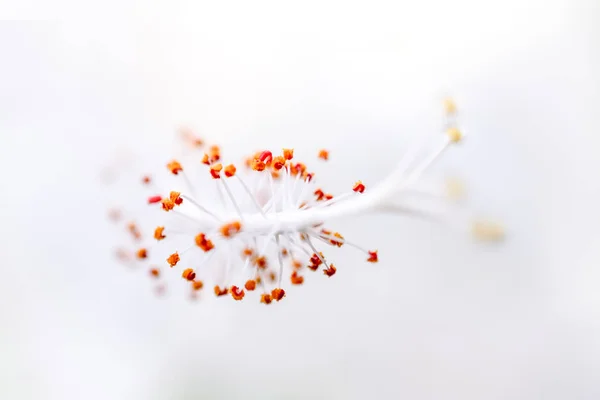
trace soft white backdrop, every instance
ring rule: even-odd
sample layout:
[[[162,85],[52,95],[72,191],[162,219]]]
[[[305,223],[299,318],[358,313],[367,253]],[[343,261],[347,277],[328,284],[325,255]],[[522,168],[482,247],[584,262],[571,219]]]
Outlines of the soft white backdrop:
[[[463,0],[410,3],[289,2],[103,2],[101,6],[61,1],[51,6],[23,1],[0,9],[11,17],[31,15],[48,20],[0,23],[0,175],[2,179],[0,263],[0,398],[13,399],[345,398],[396,397],[422,399],[594,399],[600,397],[600,272],[598,155],[600,126],[600,56],[599,9],[596,1],[531,1],[479,2]],[[134,148],[146,160],[156,159],[158,169],[170,155],[174,128],[185,122],[235,155],[260,147],[288,145],[309,154],[322,146],[332,150],[332,161],[324,179],[335,192],[356,178],[373,183],[394,163],[410,135],[428,134],[439,128],[439,100],[449,92],[457,98],[468,140],[434,171],[434,177],[460,176],[468,183],[471,209],[503,219],[510,238],[503,246],[482,246],[432,223],[370,215],[337,223],[341,232],[381,251],[377,266],[356,262],[350,250],[335,254],[344,269],[333,280],[316,279],[275,307],[225,301],[187,302],[183,295],[160,300],[153,297],[144,272],[126,270],[112,261],[113,229],[105,221],[107,200],[115,195],[99,184],[98,174],[117,148]]]

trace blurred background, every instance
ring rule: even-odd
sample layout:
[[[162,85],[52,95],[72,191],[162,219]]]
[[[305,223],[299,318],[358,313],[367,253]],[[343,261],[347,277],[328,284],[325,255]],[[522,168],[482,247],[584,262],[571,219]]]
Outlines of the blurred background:
[[[88,4],[65,1],[38,4],[30,1],[2,2],[0,30],[0,214],[2,226],[0,245],[0,399],[355,399],[376,398],[439,399],[600,399],[600,212],[599,155],[600,113],[600,4],[595,0],[364,2],[198,1],[144,2],[126,0]],[[99,174],[121,148],[135,151],[141,163],[155,162],[159,169],[172,154],[175,129],[185,123],[235,157],[258,148],[288,146],[309,155],[321,148],[331,149],[331,162],[321,174],[324,184],[335,194],[357,179],[375,183],[396,162],[411,137],[435,133],[441,125],[441,101],[447,94],[456,98],[467,140],[432,170],[433,183],[458,176],[467,184],[469,210],[503,221],[508,239],[500,245],[482,245],[437,224],[393,216],[363,216],[337,222],[336,228],[355,241],[379,249],[380,264],[365,264],[350,249],[334,253],[341,272],[332,280],[314,279],[273,308],[250,301],[190,301],[182,292],[160,299],[153,294],[145,271],[127,269],[113,261],[114,229],[106,220],[106,207],[118,195],[99,182]]]

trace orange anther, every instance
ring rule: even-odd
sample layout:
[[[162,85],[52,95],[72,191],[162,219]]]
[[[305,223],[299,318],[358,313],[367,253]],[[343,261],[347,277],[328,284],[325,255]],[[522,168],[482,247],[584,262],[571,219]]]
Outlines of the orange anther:
[[[215,179],[220,179],[220,171],[223,169],[222,164],[218,163],[219,164],[212,165],[210,168],[210,172],[211,176]]]
[[[209,148],[209,153],[211,160],[211,162],[215,162],[220,160],[220,150],[219,146],[215,145],[214,145]]]
[[[140,240],[142,236],[137,226],[134,222],[131,222],[127,224],[127,228],[134,238],[136,240]]]
[[[210,165],[211,163],[209,157],[209,155],[205,153],[202,158],[201,162],[206,165]]]
[[[182,277],[185,279],[189,281],[194,281],[196,275],[193,269],[190,268],[183,270]]]
[[[214,245],[212,241],[206,238],[206,236],[204,233],[200,233],[195,237],[195,241],[198,247],[200,247],[204,252],[208,252],[214,248]]]
[[[157,278],[160,276],[160,272],[158,268],[151,268],[150,271],[151,276]]]
[[[294,149],[289,149],[283,148],[283,157],[287,160],[291,160],[293,157]]]
[[[259,256],[261,257],[257,257],[253,260],[255,265],[260,268],[263,269],[267,268],[268,263],[266,257],[264,256]]]
[[[147,249],[144,248],[140,248],[137,252],[136,254],[137,258],[142,259],[146,259],[148,255]]]
[[[236,171],[236,167],[232,164],[226,166],[224,170],[225,176],[227,177],[231,177],[235,175]]]
[[[302,176],[305,181],[308,182],[312,181],[312,178],[313,180],[315,174],[311,172],[312,173],[304,172]]]
[[[164,198],[162,201],[162,208],[166,211],[170,211],[175,207],[175,203],[168,198]]]
[[[273,158],[273,168],[278,171],[282,169],[285,166],[286,160],[287,159],[282,156],[275,156],[277,157]]]
[[[276,272],[270,271],[268,277],[269,275],[269,278],[272,283],[276,281],[277,279],[277,275],[274,273]]]
[[[296,269],[300,269],[302,267],[302,263],[298,260],[293,260],[292,262],[292,266]]]
[[[154,232],[154,238],[157,240],[161,240],[167,237],[163,234],[165,228],[161,226],[160,226],[156,228]]]
[[[334,265],[332,264],[330,264],[329,268],[323,270],[324,274],[328,276],[329,277],[333,276],[336,272],[336,269]]]
[[[237,286],[233,286],[230,288],[230,292],[233,298],[238,301],[243,299],[245,295],[245,294],[244,290],[237,287]]]
[[[223,296],[228,294],[228,289],[229,288],[225,287],[221,289],[217,284],[214,288],[214,292],[216,296]]]
[[[192,282],[192,287],[194,291],[197,291],[203,288],[204,285],[202,281],[200,280],[196,280]]]
[[[279,171],[273,170],[272,169],[271,174],[272,178],[275,179],[279,179],[281,175]]]
[[[293,271],[291,275],[291,283],[295,285],[299,285],[303,283],[304,281],[304,277],[298,275],[297,271]]]
[[[241,228],[241,223],[238,221],[234,221],[234,222],[223,225],[220,229],[220,231],[223,236],[228,238],[234,235],[239,232],[240,232]]]
[[[265,304],[269,304],[273,301],[272,300],[271,296],[272,295],[264,293],[266,294],[261,294],[261,298],[260,302]]]
[[[167,261],[171,267],[175,266],[180,260],[180,257],[176,251],[175,253],[171,254],[167,259]]]
[[[183,171],[183,169],[181,165],[178,161],[174,160],[167,164],[167,168],[175,175],[179,175],[177,174],[181,171]]]
[[[369,262],[375,263],[378,262],[378,257],[377,250],[373,250],[375,251],[368,251],[369,257],[367,260]]]
[[[142,177],[142,183],[146,184],[150,184],[151,182],[151,177],[148,175],[146,175]]]
[[[354,184],[353,189],[353,191],[359,193],[363,193],[365,189],[365,185],[360,181],[358,181]]]
[[[328,160],[329,158],[329,152],[327,150],[323,149],[319,151],[318,156],[320,158],[324,160]]]
[[[287,249],[283,248],[281,251],[281,253],[283,257],[287,257],[288,255],[289,254]]]
[[[245,289],[249,291],[254,291],[256,287],[256,281],[254,280],[247,280],[245,284]]]
[[[257,158],[256,158],[252,160],[251,168],[256,171],[258,171],[260,172],[265,170],[266,166],[266,164],[259,159]]]
[[[274,300],[279,301],[285,296],[285,292],[283,289],[279,288],[276,288],[271,291],[271,295]]]

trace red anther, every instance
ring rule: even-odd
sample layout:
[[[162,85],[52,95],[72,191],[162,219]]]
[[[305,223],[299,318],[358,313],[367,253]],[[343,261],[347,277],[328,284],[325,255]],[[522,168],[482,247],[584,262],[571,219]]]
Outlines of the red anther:
[[[193,269],[190,268],[183,270],[182,277],[185,279],[189,281],[194,281],[196,275]]]
[[[228,294],[228,289],[229,288],[225,287],[221,289],[217,284],[214,288],[214,292],[216,296],[223,296]]]
[[[282,169],[285,166],[286,160],[283,156],[276,156],[273,160],[273,168],[278,171]]]
[[[368,251],[369,257],[367,260],[369,262],[375,263],[378,262],[378,257],[377,250],[373,250],[375,251]]]
[[[325,194],[325,200],[329,200],[333,199],[334,196],[331,194]]]
[[[315,174],[311,172],[312,173],[308,173],[306,171],[303,175],[303,179],[304,178],[306,182],[311,182],[314,177]]]
[[[340,247],[344,244],[343,239],[344,239],[342,235],[340,233],[336,232],[332,235],[337,238],[342,239],[342,241],[339,241],[334,239],[330,239],[329,242],[333,245]]]
[[[359,193],[363,193],[365,189],[365,185],[360,181],[358,181],[354,184],[353,189],[353,191]]]
[[[272,152],[268,151],[263,151],[258,158],[260,161],[266,164],[269,164],[273,159]]]
[[[271,291],[271,295],[274,300],[279,301],[285,296],[285,292],[283,289],[279,288],[276,288]]]
[[[329,277],[333,276],[336,272],[336,269],[334,265],[332,263],[329,267],[329,268],[323,270],[324,274],[328,276]]]
[[[179,205],[183,202],[183,200],[180,196],[180,192],[172,191],[170,193],[170,199],[174,204]]]
[[[218,163],[219,164],[212,165],[210,168],[210,172],[211,176],[215,179],[220,179],[220,171],[223,169],[222,164]]]
[[[261,294],[261,298],[260,302],[266,304],[270,304],[272,301],[271,295],[269,294],[263,293],[265,294]]]
[[[233,286],[230,288],[230,292],[233,298],[238,301],[243,299],[245,295],[245,294],[244,290],[237,287],[237,286]]]
[[[322,189],[319,188],[314,191],[314,195],[317,196],[317,201],[322,201],[325,196],[325,194]]]
[[[150,196],[148,199],[148,204],[154,204],[160,202],[162,200],[162,196],[158,195],[153,195],[155,196]]]
[[[297,285],[299,285],[303,283],[304,281],[304,277],[298,275],[297,271],[293,271],[290,279],[292,284]]]

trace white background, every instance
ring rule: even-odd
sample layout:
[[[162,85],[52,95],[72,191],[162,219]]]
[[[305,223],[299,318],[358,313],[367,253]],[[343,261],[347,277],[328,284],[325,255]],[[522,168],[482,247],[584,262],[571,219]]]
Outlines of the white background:
[[[600,58],[599,6],[597,1],[529,1],[479,2],[462,0],[450,2],[167,2],[103,2],[98,6],[72,2],[1,4],[5,18],[37,17],[37,21],[0,23],[0,223],[0,399],[372,398],[445,399],[597,399],[600,395],[600,260],[599,211]],[[434,170],[435,177],[460,176],[468,183],[471,209],[503,220],[509,236],[502,246],[481,246],[438,225],[397,217],[365,216],[338,222],[339,230],[368,247],[379,247],[381,262],[375,266],[360,262],[350,249],[335,254],[341,271],[333,280],[315,279],[274,307],[212,300],[191,304],[182,293],[160,301],[153,296],[145,271],[128,271],[112,260],[113,228],[105,222],[108,200],[118,195],[98,183],[99,173],[117,149],[132,148],[160,169],[170,154],[174,129],[185,122],[235,155],[261,148],[288,145],[308,154],[324,146],[332,151],[332,162],[320,173],[333,192],[358,179],[374,183],[395,163],[409,135],[429,134],[440,126],[440,99],[448,93],[457,97],[468,140]]]

